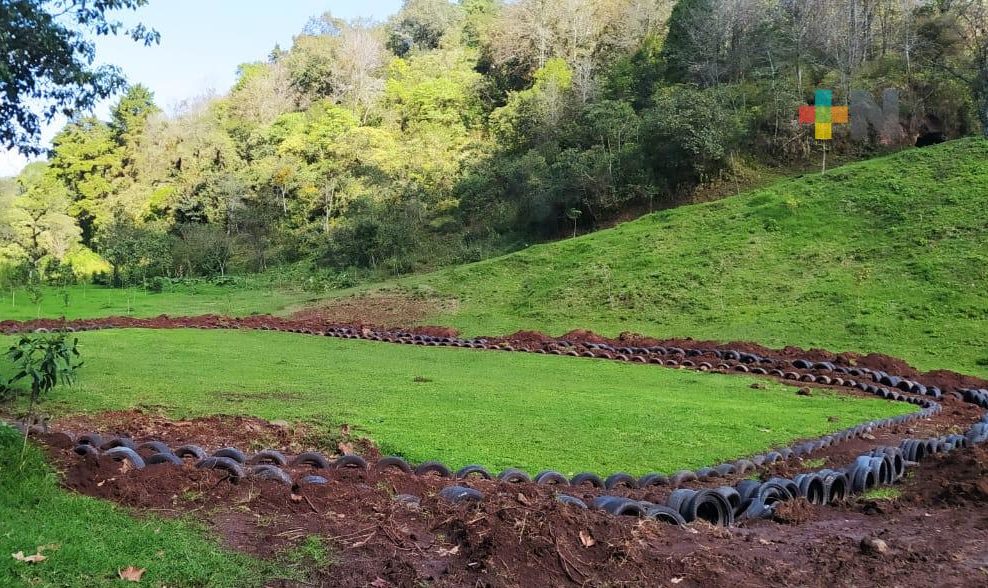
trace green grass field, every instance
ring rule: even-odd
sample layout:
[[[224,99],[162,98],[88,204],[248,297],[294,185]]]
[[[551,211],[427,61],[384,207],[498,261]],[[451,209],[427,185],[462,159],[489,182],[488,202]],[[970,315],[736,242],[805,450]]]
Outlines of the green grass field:
[[[495,469],[517,466],[533,472],[551,467],[569,473],[588,469],[599,473],[666,471],[710,465],[802,438],[817,436],[869,419],[908,412],[908,405],[820,392],[811,397],[796,396],[794,388],[771,382],[766,390],[750,389],[751,378],[557,356],[514,354],[451,348],[428,348],[267,332],[127,330],[79,334],[85,363],[77,387],[60,389],[49,406],[57,412],[93,412],[142,406],[157,407],[176,417],[216,414],[243,414],[269,419],[307,420],[333,429],[342,422],[377,442],[385,453],[400,454],[416,462],[437,458],[457,467],[476,462]],[[828,422],[828,416],[840,416],[839,422]]]
[[[223,549],[198,524],[183,520],[167,520],[154,516],[135,518],[108,502],[67,493],[58,487],[56,474],[44,463],[39,449],[29,446],[23,468],[20,461],[21,441],[15,429],[0,424],[0,582],[4,586],[86,587],[123,584],[117,577],[118,570],[131,566],[147,569],[141,585],[183,587],[201,586],[224,587],[260,586],[275,578],[304,579],[305,573],[288,562],[298,560],[290,553],[283,554],[281,562],[264,562]],[[40,548],[47,559],[34,565],[18,561],[10,556],[18,551],[32,556]]]
[[[317,300],[314,294],[298,290],[270,287],[219,286],[207,284],[177,286],[174,291],[155,293],[139,288],[116,289],[89,285],[77,285],[64,288],[42,287],[42,299],[36,304],[24,288],[0,290],[0,320],[29,320],[37,318],[95,318],[111,316],[151,317],[160,315],[185,316],[212,314],[232,316],[273,313],[290,306],[296,306]]]
[[[663,337],[686,336],[719,340],[751,340],[771,346],[793,345],[865,352],[875,351],[902,357],[923,369],[945,368],[988,377],[988,140],[967,139],[851,165],[706,204],[686,206],[646,216],[613,229],[555,243],[536,246],[508,256],[389,283],[410,295],[457,299],[454,312],[425,319],[426,323],[455,325],[470,334],[503,334],[519,329],[537,329],[558,334],[574,328],[587,328],[611,335],[627,330]]]

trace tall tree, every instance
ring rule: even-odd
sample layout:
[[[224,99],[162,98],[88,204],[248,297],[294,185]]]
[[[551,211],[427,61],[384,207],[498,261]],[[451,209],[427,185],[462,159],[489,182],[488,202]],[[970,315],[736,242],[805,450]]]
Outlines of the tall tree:
[[[124,33],[136,41],[150,44],[158,42],[159,34],[140,25],[125,30],[120,22],[108,18],[108,12],[124,9],[135,9],[146,4],[148,0],[4,0],[0,5],[0,51],[5,57],[4,66],[0,68],[0,145],[18,150],[25,154],[40,154],[42,150],[38,143],[42,124],[61,114],[71,118],[90,109],[96,104],[124,87],[125,81],[119,69],[109,65],[95,66],[95,47],[91,37]]]

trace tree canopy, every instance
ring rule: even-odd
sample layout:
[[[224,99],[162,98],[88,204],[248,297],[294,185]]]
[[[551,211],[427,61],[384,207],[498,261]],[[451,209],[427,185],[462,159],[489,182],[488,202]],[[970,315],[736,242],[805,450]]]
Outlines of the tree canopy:
[[[122,89],[127,84],[119,69],[108,65],[94,66],[95,52],[92,37],[122,33],[139,42],[150,44],[158,41],[158,33],[141,25],[124,30],[122,23],[106,17],[109,12],[122,9],[135,9],[146,4],[147,0],[5,0],[0,5],[0,50],[5,56],[5,64],[0,70],[0,146],[33,155],[43,152],[38,142],[43,123],[60,114],[70,118],[90,110],[95,104]]]
[[[851,159],[934,137],[958,136],[988,130],[988,45],[985,0],[517,0],[408,0],[388,22],[345,21],[328,13],[309,22],[287,49],[275,48],[264,61],[242,64],[235,86],[223,95],[192,98],[169,116],[159,110],[149,89],[136,84],[120,96],[107,122],[79,115],[82,108],[121,86],[116,70],[95,68],[85,32],[117,33],[105,10],[141,6],[141,0],[86,3],[8,1],[2,7],[6,27],[29,36],[2,37],[26,58],[3,74],[28,80],[6,96],[13,108],[25,109],[34,91],[73,117],[54,139],[51,158],[0,189],[0,263],[44,275],[47,267],[78,262],[115,283],[260,270],[301,261],[347,277],[357,272],[401,272],[482,258],[532,241],[588,230],[634,211],[678,203],[699,186],[735,179],[763,166],[802,166],[819,150],[811,125],[800,125],[798,113],[820,87],[834,90],[835,104],[847,104],[851,90],[900,92],[901,143],[892,143],[877,134],[860,143],[839,127],[829,149]],[[20,128],[12,141],[28,146],[37,118],[5,117]],[[56,92],[46,76],[66,63],[78,73]],[[125,33],[149,43],[157,37],[140,26]],[[67,10],[61,18],[51,15],[56,4]],[[26,67],[33,50],[41,66]]]

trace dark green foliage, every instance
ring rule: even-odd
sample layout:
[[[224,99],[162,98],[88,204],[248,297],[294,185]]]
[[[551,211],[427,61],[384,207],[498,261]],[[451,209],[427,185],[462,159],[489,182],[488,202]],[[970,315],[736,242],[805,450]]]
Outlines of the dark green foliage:
[[[60,114],[70,117],[87,110],[125,86],[125,81],[120,71],[112,66],[94,66],[93,35],[110,35],[122,32],[136,41],[148,44],[157,42],[159,34],[140,25],[124,31],[120,22],[108,18],[108,13],[118,10],[135,9],[146,4],[148,0],[101,0],[97,2],[40,0],[6,0],[0,4],[0,50],[5,58],[5,66],[0,69],[0,85],[4,89],[0,98],[0,146],[17,149],[26,154],[38,154],[42,151],[38,143],[42,123]]]
[[[0,190],[0,266],[30,268],[29,274],[51,283],[48,268],[68,267],[80,280],[102,275],[115,284],[147,284],[152,277],[203,277],[269,270],[287,264],[366,274],[403,274],[461,262],[602,226],[641,211],[688,202],[699,189],[705,198],[761,182],[764,170],[817,165],[823,146],[796,116],[816,88],[833,88],[837,105],[846,103],[851,87],[878,94],[887,87],[899,88],[903,139],[892,145],[874,133],[859,143],[841,126],[827,147],[832,162],[870,156],[909,144],[975,133],[988,113],[988,37],[975,25],[988,0],[934,4],[871,3],[876,13],[854,11],[855,0],[682,0],[676,3],[621,0],[408,0],[388,23],[348,22],[327,13],[311,22],[288,49],[274,48],[265,61],[241,64],[236,84],[226,95],[187,103],[175,115],[163,116],[146,87],[134,86],[113,107],[109,121],[75,117],[55,138],[50,162],[24,170],[17,189]],[[134,7],[143,2],[117,0],[108,7]],[[11,6],[49,4],[20,1]]]

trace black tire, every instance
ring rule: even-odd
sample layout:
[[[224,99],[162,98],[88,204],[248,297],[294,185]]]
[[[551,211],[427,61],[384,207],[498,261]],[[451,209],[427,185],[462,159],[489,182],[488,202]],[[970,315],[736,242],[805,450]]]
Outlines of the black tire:
[[[693,492],[686,498],[685,494],[679,501],[679,512],[688,523],[700,519],[705,520],[716,526],[732,526],[734,521],[734,512],[728,500],[723,496],[712,490],[701,490]],[[671,496],[669,507],[673,507]]]
[[[184,465],[184,461],[174,454],[170,452],[154,453],[145,460],[146,465],[150,466],[152,465],[169,464],[181,466]]]
[[[409,474],[413,472],[412,468],[405,460],[400,457],[394,456],[388,456],[380,459],[375,463],[374,468],[377,469],[394,468]]]
[[[569,486],[569,480],[562,474],[556,471],[551,470],[547,470],[538,473],[534,479],[535,483],[542,485]]]
[[[874,487],[876,484],[876,479],[875,475],[870,467],[855,467],[848,475],[850,482],[850,488],[852,492],[859,493]]]
[[[570,483],[573,486],[581,486],[587,484],[589,484],[595,488],[604,488],[603,480],[595,474],[590,472],[583,472],[575,475],[571,478]]]
[[[325,477],[317,475],[307,475],[299,479],[299,485],[324,485],[328,483],[328,481]]]
[[[224,457],[229,458],[243,465],[247,463],[247,458],[245,454],[235,447],[225,447],[213,453],[211,457]]]
[[[637,479],[626,473],[620,472],[611,475],[606,478],[604,482],[605,488],[609,490],[619,486],[624,486],[633,489],[638,489],[638,483]]]
[[[310,466],[319,469],[330,469],[331,464],[325,456],[318,452],[306,452],[297,456],[291,463],[293,466]]]
[[[245,473],[243,468],[239,462],[227,457],[218,457],[213,456],[200,460],[195,467],[202,469],[214,469],[226,471],[231,482],[236,483],[245,477]]]
[[[80,445],[89,445],[94,447],[98,449],[103,443],[103,439],[99,434],[93,433],[81,434],[77,439],[76,443]]]
[[[440,462],[436,461],[428,461],[419,465],[414,471],[415,474],[420,476],[431,475],[433,474],[445,478],[451,477],[451,472],[447,466]]]
[[[473,475],[487,480],[491,480],[492,476],[488,470],[482,466],[477,464],[472,464],[463,467],[456,471],[455,476],[458,479],[466,479]]]
[[[623,497],[611,496],[600,496],[593,500],[593,508],[603,510],[615,516],[630,516],[643,517],[645,514],[645,509],[641,503]]]
[[[168,445],[160,441],[148,441],[142,443],[137,446],[137,450],[150,452],[155,454],[160,453],[173,453]]]
[[[659,505],[653,505],[645,509],[645,517],[661,522],[682,526],[686,524],[685,520],[679,512],[667,506]]]
[[[696,490],[688,489],[677,489],[672,492],[667,500],[666,505],[678,512],[682,513],[682,509],[688,502],[696,492]]]
[[[285,455],[278,451],[274,450],[263,450],[251,456],[247,461],[248,465],[270,464],[280,466],[284,466],[288,465],[288,460]]]
[[[720,477],[725,477],[736,474],[736,469],[734,465],[729,463],[724,463],[714,468],[714,470]]]
[[[735,487],[740,496],[742,503],[745,503],[756,497],[759,489],[762,483],[756,480],[741,480]]]
[[[695,481],[699,478],[695,472],[688,470],[682,470],[670,476],[669,480],[670,486],[676,488],[687,482]]]
[[[120,446],[116,446],[104,451],[102,455],[111,457],[115,461],[121,461],[125,460],[130,461],[132,466],[136,469],[143,469],[146,465],[144,460],[135,450],[128,447]]]
[[[341,456],[333,462],[332,467],[336,469],[342,469],[347,468],[364,470],[368,469],[368,465],[365,459],[360,456],[347,454]]]
[[[742,459],[734,462],[735,474],[738,475],[743,475],[750,471],[754,470],[756,466],[751,460]]]
[[[74,453],[80,456],[91,455],[98,455],[99,453],[98,449],[92,445],[86,444],[79,444],[74,447],[73,450]]]
[[[130,449],[136,452],[137,446],[133,440],[133,439],[125,437],[117,437],[103,443],[99,448],[105,452],[110,449],[121,447]]]
[[[468,502],[466,501],[479,502],[485,497],[480,491],[470,488],[462,486],[448,486],[439,491],[439,496],[453,503]]]
[[[822,477],[827,504],[836,504],[845,501],[849,494],[850,486],[848,478],[845,474],[838,472],[833,472]]]
[[[735,488],[728,486],[721,486],[713,490],[715,492],[723,497],[729,504],[733,513],[735,518],[740,515],[740,511],[742,503],[741,497],[739,493]]]
[[[181,446],[174,451],[174,454],[180,458],[191,457],[198,461],[206,458],[207,456],[206,452],[199,446],[190,444]]]
[[[503,482],[510,483],[527,483],[532,481],[530,476],[525,472],[516,468],[509,468],[498,474],[498,479]]]
[[[746,502],[742,507],[742,518],[747,519],[764,519],[771,518],[774,514],[774,505],[766,505],[761,499],[756,498]]]
[[[828,496],[822,479],[817,474],[804,474],[796,477],[795,481],[799,487],[800,495],[813,505],[823,505],[828,503]]]
[[[557,501],[563,504],[576,507],[585,510],[589,509],[587,505],[584,501],[572,496],[563,494],[559,494],[555,497]]]
[[[795,497],[790,491],[786,484],[781,484],[773,479],[762,484],[759,488],[757,494],[757,499],[767,506],[769,506],[776,502],[782,502],[790,500]]]
[[[638,481],[638,488],[647,488],[653,486],[666,486],[670,484],[669,476],[659,473],[650,473],[641,477]]]
[[[263,464],[261,465],[256,465],[251,468],[251,472],[252,476],[261,479],[278,481],[286,485],[292,486],[292,478],[278,466],[267,464]]]

